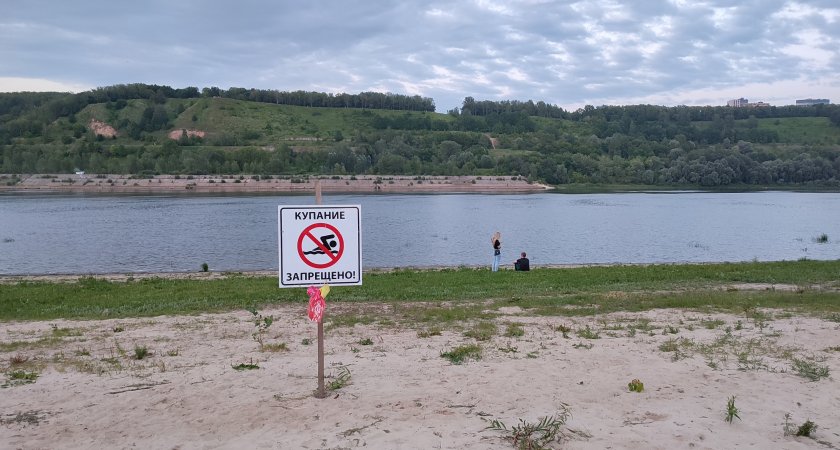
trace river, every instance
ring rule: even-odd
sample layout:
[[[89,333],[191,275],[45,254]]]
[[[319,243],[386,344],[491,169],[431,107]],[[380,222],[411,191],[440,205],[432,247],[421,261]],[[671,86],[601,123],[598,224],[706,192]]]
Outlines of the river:
[[[770,261],[807,259],[826,260],[840,258],[840,193],[761,192],[757,193],[668,192],[650,193],[486,195],[482,194],[390,195],[325,195],[324,205],[362,205],[362,267],[489,266],[492,260],[491,234],[502,232],[502,263],[510,267],[521,251],[527,252],[533,266],[570,264]],[[120,196],[5,194],[0,195],[0,275],[75,274],[199,271],[204,262],[214,271],[253,271],[278,269],[278,205],[315,205],[314,196],[262,195],[199,196],[193,195]]]

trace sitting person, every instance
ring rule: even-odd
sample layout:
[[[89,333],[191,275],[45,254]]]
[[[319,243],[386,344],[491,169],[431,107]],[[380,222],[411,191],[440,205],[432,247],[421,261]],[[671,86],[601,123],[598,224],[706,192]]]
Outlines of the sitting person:
[[[522,252],[520,258],[514,262],[514,266],[516,271],[529,271],[530,269],[529,260],[526,256],[526,252]]]

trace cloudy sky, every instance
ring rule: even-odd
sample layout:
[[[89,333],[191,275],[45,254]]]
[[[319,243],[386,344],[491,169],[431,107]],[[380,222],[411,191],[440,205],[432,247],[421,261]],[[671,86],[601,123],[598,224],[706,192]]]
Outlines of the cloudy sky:
[[[467,95],[479,100],[540,100],[572,110],[590,104],[718,105],[738,96],[782,106],[801,98],[828,98],[840,104],[840,0],[707,0],[587,0],[577,1],[517,0],[240,0],[236,1],[194,0],[0,0],[0,91],[80,91],[102,86],[135,82],[183,87],[236,87],[345,93],[375,91],[432,97],[440,113],[459,106]]]

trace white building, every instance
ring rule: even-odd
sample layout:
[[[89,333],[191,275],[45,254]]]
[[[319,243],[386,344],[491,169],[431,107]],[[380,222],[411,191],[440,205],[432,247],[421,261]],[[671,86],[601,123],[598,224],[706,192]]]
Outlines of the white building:
[[[738,99],[734,99],[727,101],[727,106],[732,107],[746,107],[749,103],[748,99],[744,98],[740,98]]]

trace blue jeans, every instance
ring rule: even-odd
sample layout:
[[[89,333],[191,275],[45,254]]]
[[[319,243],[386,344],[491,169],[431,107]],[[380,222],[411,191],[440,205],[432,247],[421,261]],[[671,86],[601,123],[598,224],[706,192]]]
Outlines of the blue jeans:
[[[500,262],[501,260],[501,254],[495,254],[493,258],[492,270],[493,272],[498,271]]]

